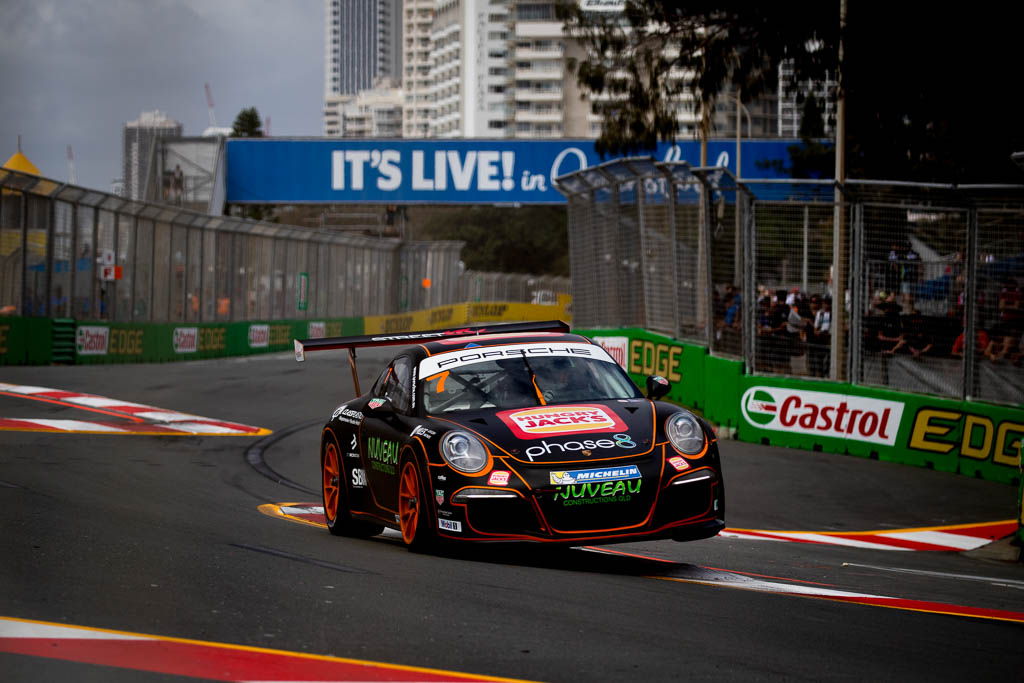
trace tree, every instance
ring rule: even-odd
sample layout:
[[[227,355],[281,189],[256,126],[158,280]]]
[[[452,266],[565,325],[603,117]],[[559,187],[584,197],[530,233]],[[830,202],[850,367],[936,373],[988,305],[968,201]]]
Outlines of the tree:
[[[255,107],[249,107],[241,110],[234,120],[231,137],[264,137],[260,116]],[[261,221],[278,222],[273,205],[263,205],[253,204],[238,207],[237,211],[243,217]]]
[[[241,110],[235,119],[232,129],[231,137],[263,137],[262,123],[259,115],[255,107],[249,107]]]
[[[582,88],[589,93],[609,96],[601,107],[602,131],[596,143],[599,154],[626,154],[653,149],[659,140],[674,141],[679,131],[677,116],[680,103],[689,97],[702,115],[704,136],[708,135],[710,114],[718,94],[731,89],[746,101],[775,86],[778,63],[785,59],[792,60],[799,80],[822,82],[835,62],[838,27],[835,5],[817,0],[795,0],[785,3],[757,3],[704,0],[682,3],[677,0],[627,0],[623,12],[587,12],[577,3],[562,0],[557,8],[567,32],[582,44],[586,56],[570,63]]]
[[[658,140],[673,141],[678,133],[674,107],[686,95],[707,113],[718,94],[727,91],[739,92],[744,101],[775,87],[779,62],[792,59],[796,82],[822,83],[828,74],[838,75],[847,106],[847,176],[852,177],[944,182],[1022,182],[1024,178],[1009,156],[1024,149],[1024,130],[1013,102],[1021,87],[1014,76],[1020,63],[1018,34],[1024,8],[1021,3],[976,4],[947,13],[922,4],[874,0],[850,0],[843,36],[844,58],[838,65],[840,0],[796,0],[786,3],[751,3],[734,0],[627,0],[623,13],[583,13],[578,4],[563,0],[559,11],[568,33],[580,40],[586,55],[573,65],[581,87],[589,93],[610,96],[611,103],[604,108],[599,152],[620,154],[652,149]]]
[[[802,98],[801,107],[800,144],[790,145],[786,148],[790,158],[790,166],[786,167],[781,160],[758,162],[757,166],[762,169],[772,168],[777,172],[787,174],[793,178],[827,179],[833,176],[835,165],[834,147],[830,144],[826,144],[821,141],[825,136],[825,122],[821,106],[816,97],[812,94]]]
[[[560,206],[527,206],[516,208],[488,206],[446,208],[437,212],[423,227],[417,236],[421,239],[466,241],[461,257],[468,269],[482,271],[569,276],[568,244],[565,208]]]

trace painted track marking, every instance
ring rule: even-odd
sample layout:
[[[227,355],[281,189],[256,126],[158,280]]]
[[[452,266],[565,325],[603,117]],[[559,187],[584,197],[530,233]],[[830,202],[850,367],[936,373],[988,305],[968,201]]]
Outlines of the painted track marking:
[[[225,681],[385,681],[422,682],[513,681],[520,680],[369,661],[292,652],[262,648],[134,633],[4,617],[0,617],[0,652],[40,657],[96,665]]]
[[[876,531],[834,532],[774,531],[743,529],[727,529],[720,533],[721,537],[732,538],[819,544],[855,547],[894,551],[950,551],[957,552],[975,549],[1015,533],[1018,524],[1013,519],[979,524],[969,524]]]
[[[682,564],[670,560],[596,546],[582,546],[583,551],[630,557],[655,562],[668,567],[666,575],[653,575],[648,578],[712,586],[725,587],[799,597],[805,597],[913,611],[1020,623],[1024,623],[1024,613],[943,603],[837,590],[815,582]],[[291,502],[261,505],[258,509],[264,514],[298,523],[325,528],[322,504]],[[943,528],[966,531],[966,536],[979,533],[979,529],[999,529],[1005,527],[1007,521],[988,524],[958,525]],[[868,535],[910,532],[915,530],[895,530],[883,532],[859,532]],[[949,547],[944,550],[962,550],[956,547]],[[739,538],[748,538],[747,535],[735,534]],[[785,537],[770,540],[786,541]],[[885,546],[877,546],[881,549],[892,549]],[[779,579],[770,582],[764,579]],[[1009,524],[1016,525],[1011,519]]]
[[[120,418],[120,422],[25,418],[0,418],[0,430],[57,433],[181,436],[261,436],[273,433],[268,429],[214,419],[96,395],[35,386],[0,383],[0,395],[39,401]]]
[[[883,531],[839,532],[784,532],[741,529],[725,529],[718,537],[752,540],[762,540],[858,547],[878,550],[959,552],[978,548],[991,542],[1013,534],[1017,528],[1015,519],[987,523],[889,530]],[[258,509],[265,514],[304,524],[325,527],[322,504],[303,501],[261,505]]]

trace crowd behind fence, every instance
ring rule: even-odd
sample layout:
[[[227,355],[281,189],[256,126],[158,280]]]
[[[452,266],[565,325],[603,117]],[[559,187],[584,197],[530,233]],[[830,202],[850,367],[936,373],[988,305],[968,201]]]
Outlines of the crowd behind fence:
[[[223,216],[212,216],[160,203],[141,202],[0,168],[0,314],[124,322],[199,322],[320,318],[391,314],[474,300],[533,301],[551,291],[568,292],[568,279],[465,271],[460,260],[462,241],[414,242],[258,222]]]
[[[558,187],[567,197],[575,325],[588,328],[641,327],[707,345],[714,354],[743,358],[752,373],[837,379],[863,385],[1012,404],[1024,404],[1024,301],[1024,186],[952,186],[866,181],[739,181],[722,168],[694,168],[683,162],[659,163],[646,157],[613,161],[558,178]],[[832,281],[836,271],[843,274],[841,288]]]

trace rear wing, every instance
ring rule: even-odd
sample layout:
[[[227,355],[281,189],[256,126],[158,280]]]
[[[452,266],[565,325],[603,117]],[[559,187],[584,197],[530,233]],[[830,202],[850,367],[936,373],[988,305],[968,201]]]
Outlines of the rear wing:
[[[419,342],[460,337],[467,337],[485,334],[505,334],[539,332],[557,332],[568,333],[570,329],[568,323],[558,320],[535,322],[503,323],[437,330],[427,330],[393,334],[319,338],[315,339],[294,340],[295,359],[299,362],[305,361],[305,352],[338,349],[348,349],[350,365],[357,396],[361,394],[355,362],[355,348],[414,344]]]

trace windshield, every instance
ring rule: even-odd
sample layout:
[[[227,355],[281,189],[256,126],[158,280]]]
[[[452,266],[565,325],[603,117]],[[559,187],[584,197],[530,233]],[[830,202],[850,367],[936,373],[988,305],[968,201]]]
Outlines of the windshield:
[[[420,364],[424,411],[433,414],[490,408],[503,409],[598,400],[641,398],[639,391],[604,350],[597,346],[578,344],[587,355],[578,355],[571,349],[564,349],[565,355],[525,353],[521,347],[492,347],[468,353],[464,350],[425,359]],[[486,360],[480,357],[495,355],[513,356]],[[547,352],[564,350],[541,347]]]

